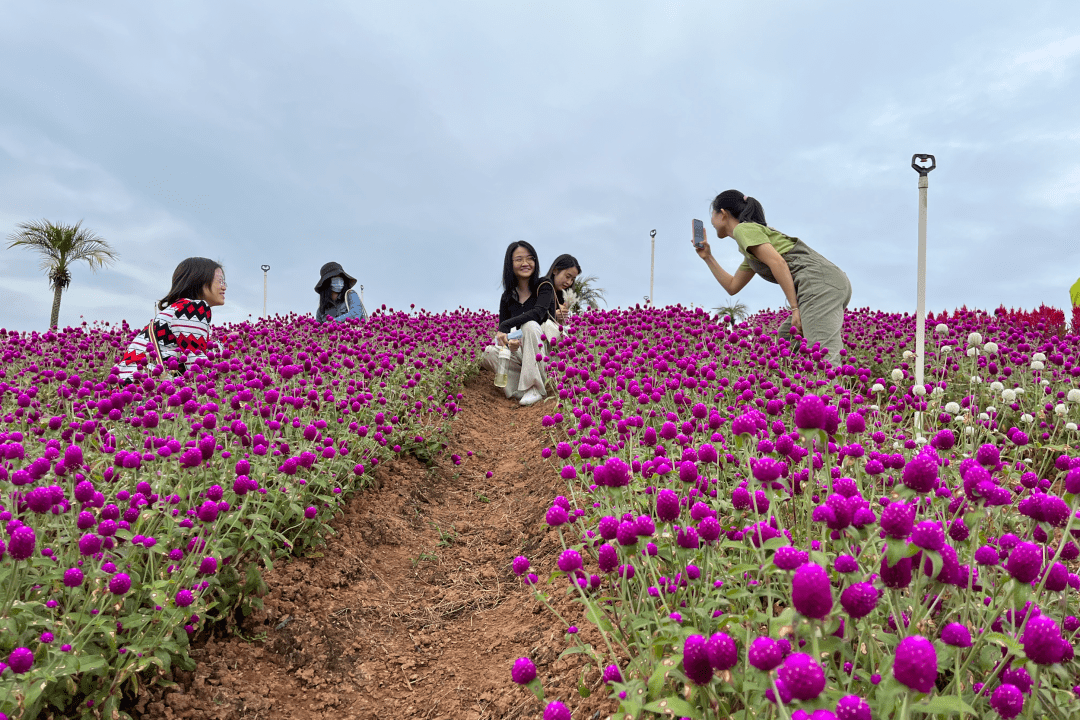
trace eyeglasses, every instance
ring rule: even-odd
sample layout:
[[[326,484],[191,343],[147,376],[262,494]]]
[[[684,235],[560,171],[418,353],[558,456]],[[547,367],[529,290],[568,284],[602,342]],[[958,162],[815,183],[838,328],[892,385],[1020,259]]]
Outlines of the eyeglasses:
[[[516,258],[512,261],[515,266],[518,266],[526,264],[535,264],[537,258],[530,256],[526,256],[524,257]]]
[[[221,278],[215,281],[221,288],[225,289],[228,287],[227,283],[224,278],[224,277]]]

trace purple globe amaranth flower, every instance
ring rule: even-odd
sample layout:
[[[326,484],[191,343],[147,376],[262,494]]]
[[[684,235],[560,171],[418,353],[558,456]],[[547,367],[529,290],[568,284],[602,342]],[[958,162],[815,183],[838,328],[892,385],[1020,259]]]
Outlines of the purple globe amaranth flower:
[[[212,575],[216,573],[218,564],[216,559],[212,556],[206,556],[201,562],[199,568],[199,574],[206,575]]]
[[[835,713],[837,720],[872,720],[872,711],[870,705],[862,698],[856,695],[848,695],[841,698],[837,703]]]
[[[753,477],[761,483],[767,483],[775,481],[782,475],[783,465],[772,458],[764,457],[752,462],[751,466]]]
[[[551,701],[545,708],[543,715],[543,720],[571,720],[572,716],[571,712],[566,705],[559,701]]]
[[[918,634],[904,638],[896,647],[893,671],[895,678],[902,684],[917,692],[928,693],[934,689],[937,672],[937,656],[932,642]]]
[[[8,546],[8,552],[14,560],[25,560],[29,558],[33,555],[36,544],[36,535],[34,529],[27,525],[22,525],[14,530],[11,534]]]
[[[602,679],[605,684],[612,684],[624,681],[618,665],[611,664],[605,667],[602,675]]]
[[[833,603],[830,580],[825,569],[814,563],[807,563],[795,570],[792,580],[792,602],[797,612],[809,618],[816,619],[824,619],[832,609]]]
[[[512,563],[512,568],[515,575],[520,576],[527,572],[530,567],[530,562],[526,556],[516,556]]]
[[[619,561],[617,549],[611,545],[605,543],[598,548],[598,564],[599,568],[602,572],[607,573],[614,571],[618,567]]]
[[[785,649],[781,643],[767,636],[762,636],[754,639],[747,650],[747,658],[750,665],[763,672],[769,672],[776,668],[783,660]]]
[[[942,628],[941,635],[942,641],[947,645],[958,647],[972,647],[971,633],[968,627],[960,623],[949,623]]]
[[[926,493],[932,490],[937,483],[938,475],[938,463],[933,457],[926,453],[922,453],[912,458],[905,466],[902,472],[902,480],[904,485],[919,493]]]
[[[67,587],[77,587],[81,586],[84,580],[84,574],[82,570],[78,568],[70,568],[65,571],[63,578],[64,585]]]
[[[1028,659],[1039,665],[1050,665],[1061,661],[1064,654],[1064,643],[1058,623],[1047,615],[1038,615],[1029,619],[1022,638],[1022,642],[1025,654]]]
[[[186,588],[178,591],[175,596],[174,600],[176,605],[181,608],[190,606],[194,601],[194,596],[192,592]]]
[[[560,571],[570,574],[576,571],[582,569],[583,565],[582,559],[580,553],[575,550],[564,550],[560,555],[557,561],[557,565]]]
[[[1063,592],[1068,586],[1068,570],[1066,566],[1059,562],[1055,562],[1046,572],[1045,587],[1048,591],[1055,592]]]
[[[110,591],[115,595],[122,595],[126,593],[130,590],[132,582],[130,577],[124,573],[117,573],[110,578],[108,586]]]
[[[1033,680],[1027,670],[1022,667],[1013,667],[1001,673],[1001,682],[1004,684],[1011,684],[1016,686],[1023,693],[1027,693],[1031,688],[1033,684]]]
[[[513,682],[520,685],[525,685],[533,681],[537,675],[537,671],[535,665],[532,660],[527,657],[521,657],[516,660],[511,671],[511,677]]]
[[[612,540],[616,538],[619,524],[619,520],[612,516],[605,516],[600,519],[597,526],[597,533],[605,540]]]
[[[995,467],[1000,461],[1000,451],[994,444],[984,444],[976,451],[975,460],[981,465],[985,467]]]
[[[679,528],[676,539],[676,543],[680,548],[689,549],[696,549],[701,546],[696,529],[692,525],[687,527]]]
[[[811,700],[818,697],[825,688],[826,682],[824,670],[810,655],[803,653],[792,653],[785,658],[778,671],[778,676],[785,684],[792,697],[797,700]]]
[[[673,522],[679,517],[680,511],[680,503],[678,495],[670,489],[666,488],[660,490],[657,495],[656,504],[657,517],[663,522]]]
[[[1065,478],[1064,485],[1066,492],[1073,494],[1080,494],[1080,467],[1070,469]]]
[[[15,674],[22,674],[29,671],[33,665],[34,661],[34,657],[33,653],[29,648],[23,647],[16,647],[9,655],[7,665]]]
[[[898,502],[892,502],[881,511],[881,527],[888,537],[899,539],[907,538],[913,530],[916,506]]]
[[[635,545],[638,541],[638,535],[636,523],[632,521],[623,521],[619,523],[616,534],[616,538],[620,546],[628,546]]]
[[[713,670],[709,654],[706,647],[706,639],[700,635],[691,635],[685,640],[683,654],[683,672],[694,684],[701,685],[708,684],[712,678]]]
[[[565,509],[558,505],[553,505],[548,510],[546,514],[545,520],[547,524],[552,527],[558,527],[568,522],[569,518],[569,514]]]
[[[945,534],[940,522],[927,520],[919,523],[914,527],[910,537],[910,542],[914,545],[925,550],[934,551],[940,551],[945,543]]]
[[[852,619],[859,619],[866,616],[874,610],[879,600],[878,590],[870,583],[863,582],[850,585],[842,591],[840,599],[841,606]]]
[[[792,546],[782,546],[775,551],[773,557],[773,561],[776,566],[783,570],[791,571],[795,570],[808,562],[808,553],[805,551],[801,551]]]
[[[726,670],[734,666],[738,660],[738,652],[736,642],[725,633],[714,633],[705,645],[713,668],[717,672]]]
[[[1000,562],[1000,558],[996,549],[987,545],[979,547],[974,554],[975,562],[980,565],[990,567],[995,566]]]
[[[1011,550],[1005,569],[1017,582],[1030,583],[1038,576],[1042,567],[1043,553],[1039,546],[1029,542],[1020,542]]]
[[[711,544],[719,538],[722,528],[718,520],[713,517],[705,517],[700,522],[697,528],[697,531],[701,539],[705,541],[707,544]]]
[[[857,572],[859,568],[857,559],[850,555],[843,554],[838,556],[835,560],[833,566],[835,571],[839,573],[846,574]]]
[[[808,430],[813,429],[824,429],[826,425],[825,405],[819,396],[807,393],[797,402],[794,415],[795,426],[800,429]]]
[[[888,565],[888,557],[882,557],[880,568],[880,578],[885,586],[892,589],[901,589],[905,588],[910,584],[912,577],[912,558],[900,558],[895,565]]]
[[[1012,684],[1005,683],[996,687],[990,698],[989,704],[1004,720],[1011,720],[1019,715],[1023,709],[1024,698],[1021,690]]]

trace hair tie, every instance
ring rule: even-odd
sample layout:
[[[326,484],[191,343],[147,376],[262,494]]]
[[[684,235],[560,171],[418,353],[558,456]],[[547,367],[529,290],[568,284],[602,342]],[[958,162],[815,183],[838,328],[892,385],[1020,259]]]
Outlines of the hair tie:
[[[743,194],[743,198],[744,202],[748,201],[749,197],[750,196],[744,195]]]

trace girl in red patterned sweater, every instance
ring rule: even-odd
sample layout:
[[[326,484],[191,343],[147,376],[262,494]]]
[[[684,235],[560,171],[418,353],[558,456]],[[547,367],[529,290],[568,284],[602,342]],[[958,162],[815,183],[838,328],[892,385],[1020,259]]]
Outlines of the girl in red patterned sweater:
[[[134,373],[139,369],[149,373],[158,363],[158,351],[165,364],[172,358],[179,358],[179,370],[182,374],[186,368],[184,358],[205,354],[210,333],[211,308],[223,305],[227,286],[222,267],[215,261],[200,257],[192,257],[182,261],[174,271],[171,290],[158,304],[159,312],[149,327],[142,328],[131,342],[114,371],[122,383],[134,382]],[[149,332],[151,326],[154,337]],[[158,350],[153,347],[156,341]]]

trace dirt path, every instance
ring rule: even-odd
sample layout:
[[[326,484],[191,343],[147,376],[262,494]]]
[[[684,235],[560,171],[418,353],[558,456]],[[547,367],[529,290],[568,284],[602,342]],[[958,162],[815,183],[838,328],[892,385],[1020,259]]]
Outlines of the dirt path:
[[[583,678],[594,694],[583,700],[577,690],[584,668],[581,654],[555,660],[566,646],[563,626],[534,600],[510,570],[511,559],[522,553],[549,572],[559,549],[558,538],[542,521],[553,496],[564,493],[564,484],[542,458],[541,415],[552,412],[551,403],[524,408],[506,400],[493,386],[488,372],[467,383],[448,449],[431,469],[408,457],[383,465],[376,475],[382,487],[353,498],[333,526],[337,531],[320,558],[297,558],[269,573],[265,610],[251,617],[242,632],[257,641],[214,637],[193,654],[200,665],[193,674],[180,673],[178,690],[145,692],[135,714],[153,720],[180,718],[432,718],[464,719],[538,717],[543,707],[528,691],[511,683],[509,672],[515,658],[528,654],[537,664],[549,700],[563,699],[580,719],[608,716],[614,709],[594,667]],[[580,620],[579,606],[561,597],[555,606],[571,623]]]

